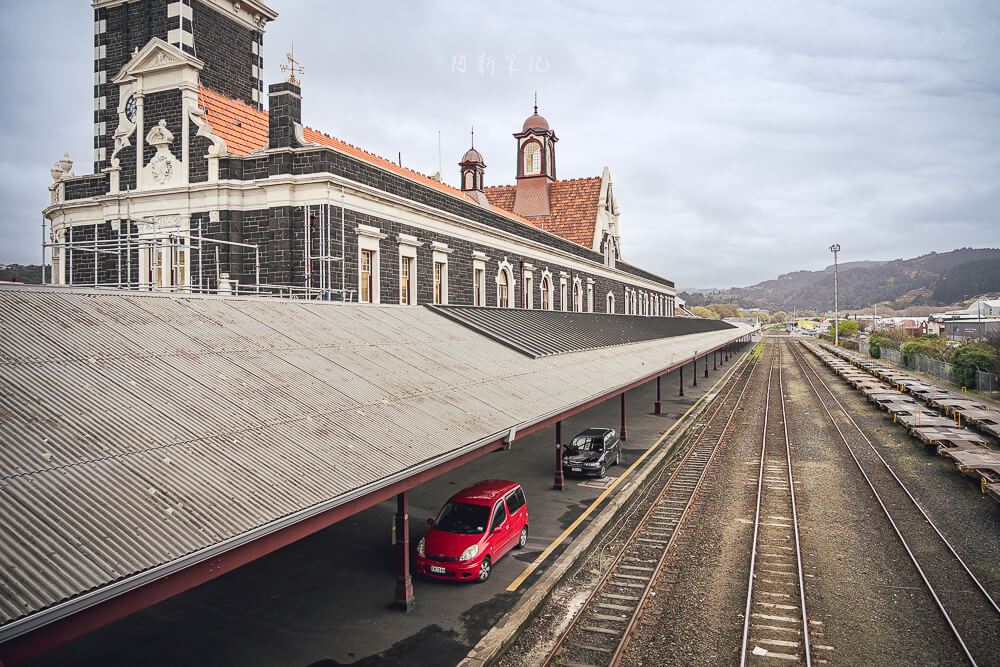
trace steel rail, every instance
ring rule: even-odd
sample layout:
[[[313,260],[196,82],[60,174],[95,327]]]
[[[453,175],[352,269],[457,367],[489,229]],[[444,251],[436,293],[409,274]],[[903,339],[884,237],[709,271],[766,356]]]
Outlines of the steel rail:
[[[767,387],[765,397],[760,462],[758,473],[753,534],[751,548],[747,595],[746,599],[740,665],[746,665],[746,652],[749,636],[752,597],[753,593],[760,522],[760,514],[763,486],[763,480],[766,457],[767,432],[773,371],[777,354],[772,352],[768,373]]]
[[[716,399],[716,406],[701,432],[676,460],[678,464],[636,527],[625,542],[625,547],[634,543],[658,506],[659,501],[685,468],[684,464],[690,452],[696,449],[708,432],[708,426],[722,410],[731,395],[740,382],[732,380],[738,377],[734,367],[725,396]],[[564,646],[565,641],[583,618],[586,612],[605,587],[608,581],[626,555],[627,549],[623,546],[617,557],[611,563],[560,636],[542,664],[549,665],[559,656]],[[655,576],[651,576],[647,582],[642,595],[636,603],[632,616],[626,628],[622,631],[616,652],[611,652],[609,664],[613,665],[620,654],[625,641],[634,626],[636,617],[642,607],[646,594],[655,580]],[[727,421],[727,428],[736,412],[752,376],[756,363],[746,359],[739,372],[747,377],[739,396]],[[664,548],[654,575],[658,574],[660,567],[680,525],[679,520],[668,543]],[[690,507],[690,498],[684,509],[685,514]],[[705,469],[711,463],[712,457],[708,457]],[[690,496],[693,498],[697,486]]]
[[[902,533],[890,511],[850,444],[810,376],[809,371],[826,391],[913,503],[925,520],[931,527],[993,607],[1000,613],[1000,609],[975,577],[947,539],[943,535],[875,447],[867,436],[812,366],[805,358],[800,349],[792,354],[818,400],[834,426],[873,493],[897,536],[929,592],[969,663],[975,667],[977,663],[937,592]]]
[[[697,482],[671,534],[667,545],[665,545],[646,586],[640,595],[634,611],[623,633],[622,638],[611,657],[610,665],[614,667],[620,664],[625,649],[634,631],[650,592],[661,572],[670,548],[673,544],[700,488],[720,446],[728,432],[735,416],[743,400],[757,364],[755,359],[752,366],[747,362],[749,369],[746,381],[718,438],[702,468]],[[676,473],[680,471],[687,459],[685,458],[678,464]],[[699,436],[698,443],[708,430],[708,423]],[[658,502],[654,502],[647,517],[656,509]],[[714,419],[722,409],[721,404],[719,410],[713,413]],[[727,394],[726,399],[732,394],[735,384]],[[694,451],[697,447],[697,443],[687,451]]]
[[[759,541],[761,505],[763,501],[763,484],[767,455],[768,426],[771,415],[771,389],[773,368],[777,366],[778,397],[785,453],[786,471],[788,482],[797,576],[796,581],[799,594],[804,657],[807,667],[812,666],[808,619],[806,608],[804,579],[794,484],[790,440],[787,421],[782,365],[782,342],[775,341],[776,351],[772,356],[772,362],[765,402],[765,407],[761,446],[761,461],[758,473],[757,496],[754,524],[754,531],[748,580],[747,598],[744,615],[744,627],[740,661],[742,667],[750,662],[748,652],[750,641],[751,614],[753,597],[755,591],[757,546]]]
[[[807,667],[811,667],[811,648],[809,636],[809,625],[806,607],[806,600],[798,518],[792,464],[791,444],[788,432],[782,370],[779,361],[779,386],[781,397],[782,418],[785,438],[790,495],[791,501],[799,584],[800,593],[804,648]],[[779,344],[787,347],[787,343],[779,343]]]

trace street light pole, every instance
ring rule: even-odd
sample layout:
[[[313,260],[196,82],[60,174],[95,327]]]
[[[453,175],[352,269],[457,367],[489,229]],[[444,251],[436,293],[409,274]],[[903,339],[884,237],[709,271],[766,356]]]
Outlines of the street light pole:
[[[841,248],[839,244],[832,244],[829,249],[834,255],[835,279],[834,283],[835,293],[835,346],[839,346],[839,306],[838,283],[838,265],[837,260],[838,254]]]

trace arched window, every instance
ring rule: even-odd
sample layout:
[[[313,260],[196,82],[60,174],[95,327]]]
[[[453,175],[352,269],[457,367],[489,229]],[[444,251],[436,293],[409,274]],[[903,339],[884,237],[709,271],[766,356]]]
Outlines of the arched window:
[[[516,307],[514,296],[514,290],[516,286],[516,282],[513,277],[513,267],[505,258],[503,262],[500,262],[498,272],[496,276],[497,294],[497,306],[505,308]]]
[[[553,310],[552,297],[552,282],[550,276],[544,273],[540,283],[540,302],[542,310]]]
[[[575,279],[573,282],[573,312],[583,312],[582,303],[582,294],[581,283],[579,279]]]
[[[509,307],[509,283],[507,273],[501,269],[498,274],[497,280],[498,288],[498,306],[506,308]]]
[[[613,293],[609,292],[607,295],[606,304],[606,312],[610,314],[615,313],[615,298]]]
[[[466,171],[465,176],[465,180],[464,189],[468,190],[473,188],[473,184],[474,176],[472,170]]]
[[[540,173],[541,167],[541,149],[537,142],[532,141],[525,144],[523,152],[524,158],[524,167],[523,171],[525,175],[534,175]]]

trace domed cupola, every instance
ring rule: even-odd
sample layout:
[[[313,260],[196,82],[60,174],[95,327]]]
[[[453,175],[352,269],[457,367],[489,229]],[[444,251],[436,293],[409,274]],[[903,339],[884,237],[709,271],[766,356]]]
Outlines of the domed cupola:
[[[482,203],[487,201],[483,189],[483,180],[485,165],[482,155],[474,147],[474,128],[471,134],[472,146],[463,156],[459,164],[461,171],[461,190],[468,193]]]
[[[513,135],[517,142],[517,189],[515,195],[514,212],[526,217],[550,216],[549,195],[549,184],[556,180],[555,145],[558,139],[545,118],[538,114],[537,93],[536,94],[533,114],[524,121],[522,131]]]

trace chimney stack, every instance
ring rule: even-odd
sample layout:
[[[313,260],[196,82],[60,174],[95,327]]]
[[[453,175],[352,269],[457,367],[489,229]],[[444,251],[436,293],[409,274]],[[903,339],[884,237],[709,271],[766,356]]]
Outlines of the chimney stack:
[[[288,81],[269,85],[269,137],[268,148],[299,147],[294,128],[295,124],[301,124],[301,88]]]

